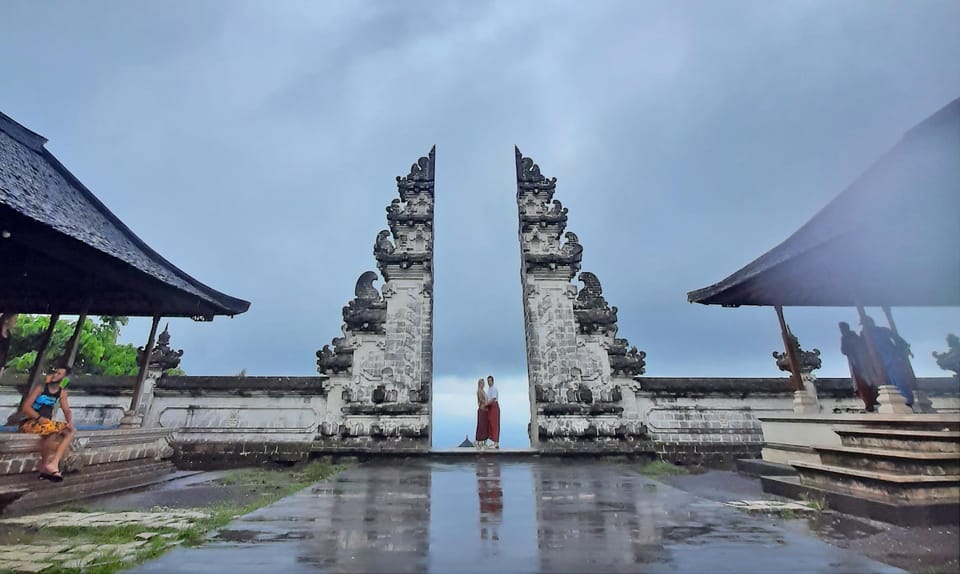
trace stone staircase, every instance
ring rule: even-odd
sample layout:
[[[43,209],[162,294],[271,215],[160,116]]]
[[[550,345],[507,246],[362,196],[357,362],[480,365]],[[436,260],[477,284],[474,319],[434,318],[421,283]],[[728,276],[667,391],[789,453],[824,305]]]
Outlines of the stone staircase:
[[[797,471],[797,477],[765,476],[761,478],[765,491],[797,498],[822,498],[831,509],[900,524],[960,523],[960,419],[931,425],[917,424],[838,425],[832,429],[840,438],[840,446],[814,446],[820,462],[790,461],[790,465]]]

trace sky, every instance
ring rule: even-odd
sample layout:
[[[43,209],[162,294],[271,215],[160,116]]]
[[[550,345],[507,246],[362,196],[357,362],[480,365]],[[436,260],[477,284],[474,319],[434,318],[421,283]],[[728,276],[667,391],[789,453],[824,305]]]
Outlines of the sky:
[[[192,374],[307,375],[315,373],[315,351],[340,332],[341,312],[362,272],[375,269],[372,247],[378,230],[386,228],[384,207],[396,196],[395,177],[437,144],[435,271],[435,447],[452,446],[474,430],[474,381],[487,373],[498,377],[503,407],[503,446],[525,446],[528,412],[515,199],[514,144],[558,181],[557,197],[569,208],[569,227],[584,246],[583,270],[598,275],[609,303],[618,307],[620,334],[646,352],[648,376],[778,376],[771,352],[782,348],[777,321],[772,308],[718,308],[687,304],[686,292],[717,282],[786,238],[915,125],[959,95],[960,3],[953,0],[601,2],[421,1],[242,2],[237,0],[170,2],[4,0],[0,9],[0,110],[49,139],[48,148],[142,239],[185,271],[213,287],[253,302],[249,313],[204,324],[171,320],[172,344],[185,350],[182,367]],[[960,330],[959,309],[897,309],[900,333],[913,345],[918,376],[942,376],[929,353],[945,349],[945,334]],[[786,318],[804,346],[824,352],[820,376],[845,376],[836,321],[856,322],[853,309],[788,309]],[[133,320],[123,338],[142,345],[149,325]]]

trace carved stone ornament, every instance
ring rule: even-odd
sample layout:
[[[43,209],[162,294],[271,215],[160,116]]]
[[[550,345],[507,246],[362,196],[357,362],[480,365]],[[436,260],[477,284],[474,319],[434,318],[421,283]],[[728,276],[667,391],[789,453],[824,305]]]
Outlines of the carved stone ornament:
[[[164,371],[178,367],[181,361],[183,350],[175,350],[170,347],[170,343],[169,324],[168,323],[158,337],[157,342],[150,355],[149,367]],[[144,347],[139,347],[137,351],[137,363],[142,365],[144,353]]]
[[[579,333],[592,334],[601,331],[616,333],[617,313],[617,307],[610,307],[602,295],[602,288],[599,280],[593,273],[584,272],[579,275],[580,281],[584,283],[584,287],[580,290],[574,303],[574,313],[578,326]]]
[[[544,203],[544,207],[536,213],[529,213],[521,212],[520,219],[524,231],[528,231],[535,226],[542,227],[551,226],[555,226],[558,236],[565,230],[568,219],[567,215],[568,209],[562,206],[560,200],[553,200],[552,207],[546,208]]]
[[[560,253],[543,253],[539,254],[529,253],[524,254],[524,258],[526,262],[528,271],[539,268],[554,270],[561,266],[570,268],[572,278],[579,271],[583,253],[583,248],[580,244],[577,236],[572,232],[568,232],[564,235],[567,241],[561,248]]]
[[[316,353],[318,372],[322,374],[350,373],[353,361],[353,349],[346,345],[345,337],[337,337],[332,340],[333,349],[326,345]]]
[[[557,181],[556,177],[548,178],[542,175],[539,167],[531,158],[523,157],[519,149],[515,147],[516,164],[518,188],[518,195],[526,192],[530,192],[538,194],[545,194],[546,201],[551,201],[555,190]]]
[[[811,351],[806,351],[801,348],[798,338],[788,331],[788,340],[790,345],[796,356],[799,363],[799,372],[802,374],[809,374],[821,367],[822,362],[820,358],[821,351],[818,348]],[[788,354],[785,352],[778,352],[774,351],[771,355],[775,358],[778,368],[782,371],[787,372],[791,372],[791,368]]]
[[[349,302],[347,306],[343,307],[343,317],[344,323],[351,332],[383,333],[387,312],[387,304],[383,299],[373,283],[379,278],[375,272],[367,271],[360,276],[355,287],[355,299]]]
[[[946,352],[941,353],[934,351],[932,354],[940,368],[944,370],[955,372],[955,377],[960,378],[960,337],[954,334],[948,334],[946,338],[948,349]]]
[[[430,149],[429,155],[420,158],[411,167],[410,173],[405,177],[396,177],[399,192],[404,201],[409,201],[412,196],[422,193],[429,193],[433,195],[435,174],[435,146]]]
[[[608,350],[608,355],[612,376],[634,377],[645,374],[645,361],[646,353],[638,350],[635,346],[629,346],[629,342],[625,339],[617,338]]]

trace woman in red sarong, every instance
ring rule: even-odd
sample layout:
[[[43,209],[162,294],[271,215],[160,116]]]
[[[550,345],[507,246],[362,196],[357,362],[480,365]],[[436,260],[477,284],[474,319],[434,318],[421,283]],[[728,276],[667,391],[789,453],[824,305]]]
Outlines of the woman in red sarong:
[[[477,418],[477,423],[475,439],[475,446],[478,448],[484,448],[489,437],[488,426],[488,409],[486,405],[486,395],[484,391],[484,381],[482,378],[478,380],[478,386],[476,395],[478,403]]]
[[[499,449],[500,427],[500,411],[498,401],[498,390],[494,385],[494,376],[487,376],[488,389],[486,390],[489,438],[493,443],[493,449]]]

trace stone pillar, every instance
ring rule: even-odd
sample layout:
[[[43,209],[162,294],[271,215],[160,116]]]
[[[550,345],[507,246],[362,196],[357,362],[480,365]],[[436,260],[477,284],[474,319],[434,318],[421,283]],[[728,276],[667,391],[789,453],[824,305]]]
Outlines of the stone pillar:
[[[330,391],[340,393],[342,419],[323,421],[317,442],[331,449],[350,448],[365,450],[430,450],[433,347],[433,234],[435,149],[429,155],[419,159],[407,176],[396,178],[399,196],[387,208],[387,219],[390,229],[379,232],[374,245],[374,252],[384,283],[379,291],[373,284],[380,278],[373,270],[363,273],[357,281],[354,299],[343,308],[343,334],[317,353],[318,372],[331,376]]]
[[[545,450],[564,450],[583,451],[630,450],[641,437],[641,421],[628,419],[624,412],[623,393],[634,386],[633,377],[644,373],[645,354],[617,336],[617,310],[605,301],[599,279],[589,272],[578,273],[584,288],[578,290],[572,281],[580,270],[583,249],[575,233],[565,232],[568,211],[554,196],[557,179],[544,177],[535,163],[516,150],[517,194],[525,334],[531,413],[530,437],[532,446]]]

